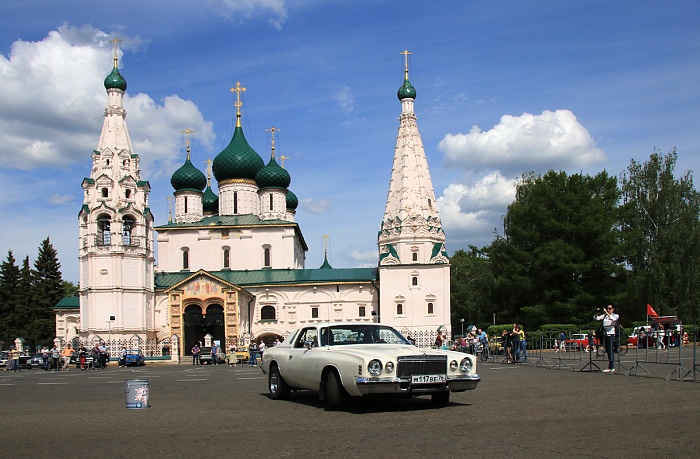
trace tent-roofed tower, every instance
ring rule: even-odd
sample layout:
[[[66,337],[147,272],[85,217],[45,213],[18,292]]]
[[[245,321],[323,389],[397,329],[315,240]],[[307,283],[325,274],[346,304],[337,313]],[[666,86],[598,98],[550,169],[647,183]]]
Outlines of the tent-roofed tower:
[[[445,249],[445,238],[440,219],[425,152],[417,124],[414,109],[416,91],[409,79],[408,57],[411,53],[404,51],[405,62],[404,81],[397,93],[401,106],[400,123],[395,147],[392,171],[384,216],[378,236],[380,276],[382,286],[381,309],[382,320],[416,332],[422,331],[411,329],[418,323],[425,324],[427,318],[438,327],[450,328],[450,317],[449,262]]]
[[[118,67],[117,44],[119,40],[114,39],[114,66],[104,83],[108,98],[104,122],[97,149],[93,151],[91,173],[83,181],[84,201],[79,214],[80,314],[79,334],[81,338],[92,339],[97,336],[101,338],[131,338],[135,335],[149,339],[154,329],[153,307],[154,287],[153,219],[148,202],[150,184],[140,178],[140,158],[133,150],[125,119],[126,112],[123,106],[123,99],[127,84]]]

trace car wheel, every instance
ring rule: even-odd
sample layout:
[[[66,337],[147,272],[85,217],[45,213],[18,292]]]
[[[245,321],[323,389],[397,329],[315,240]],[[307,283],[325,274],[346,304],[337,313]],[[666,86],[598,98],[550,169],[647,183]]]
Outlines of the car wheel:
[[[444,406],[448,404],[449,403],[450,395],[450,391],[445,391],[443,392],[439,392],[431,394],[431,402],[433,405],[440,406]]]
[[[326,395],[327,411],[333,411],[340,410],[344,408],[346,402],[347,396],[344,388],[343,388],[338,375],[332,370],[328,375],[326,386]]]
[[[271,398],[275,400],[283,400],[288,398],[290,392],[290,388],[281,376],[277,365],[273,365],[270,369],[269,378],[269,390]]]

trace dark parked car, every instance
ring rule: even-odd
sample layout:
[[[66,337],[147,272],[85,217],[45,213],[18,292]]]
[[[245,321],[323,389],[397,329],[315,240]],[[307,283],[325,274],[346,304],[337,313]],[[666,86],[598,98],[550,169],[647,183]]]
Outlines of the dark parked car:
[[[205,346],[201,347],[200,362],[202,365],[207,364],[213,364],[213,359],[211,353],[211,347]],[[217,357],[218,363],[225,363],[226,359],[225,356],[218,347]]]
[[[41,353],[37,353],[28,359],[29,368],[43,368],[43,357]]]

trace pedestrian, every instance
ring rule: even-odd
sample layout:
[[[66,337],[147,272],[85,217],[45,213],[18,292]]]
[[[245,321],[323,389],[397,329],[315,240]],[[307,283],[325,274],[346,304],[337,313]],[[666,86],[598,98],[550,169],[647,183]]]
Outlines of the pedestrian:
[[[86,369],[86,365],[88,352],[85,346],[81,346],[79,349],[79,359],[81,371],[87,370]]]
[[[19,372],[19,362],[20,352],[15,346],[11,346],[10,356],[12,363],[12,371],[15,372]]]
[[[254,339],[251,339],[251,341],[249,345],[249,360],[248,365],[251,366],[256,366],[257,364],[257,354],[258,348],[256,343]]]
[[[594,349],[594,334],[593,330],[589,330],[588,334],[587,335],[587,345],[585,350],[588,354],[589,350],[591,353]]]
[[[196,344],[192,347],[191,351],[193,356],[193,365],[200,365],[200,356],[201,350],[198,344]]]
[[[665,330],[663,325],[662,324],[658,324],[657,335],[657,349],[661,349],[666,347],[664,343]]]
[[[262,361],[263,354],[266,348],[266,346],[265,342],[261,339],[259,344],[258,347],[258,352],[260,360]]]
[[[42,346],[41,350],[43,367],[44,371],[48,371],[49,369],[50,352],[48,348],[46,346]]]
[[[211,351],[212,365],[218,365],[218,350],[219,348],[216,343],[213,343],[212,348],[211,346]]]
[[[101,368],[103,369],[106,368],[108,360],[108,353],[106,345],[104,341],[101,341],[99,346],[100,356],[99,354]]]
[[[519,337],[519,341],[520,353],[522,357],[521,363],[528,363],[527,356],[527,345],[525,333],[522,327],[518,324],[514,324],[514,328],[513,332]]]
[[[97,369],[101,368],[99,343],[95,343],[95,344],[91,350],[92,364],[92,369]]]
[[[67,371],[70,363],[70,359],[73,353],[72,347],[69,343],[61,352],[62,368],[60,368],[64,371]]]
[[[615,309],[613,305],[610,304],[606,307],[604,312],[599,308],[596,315],[594,315],[594,319],[602,321],[604,331],[605,347],[609,362],[608,367],[602,371],[606,373],[615,373],[614,360],[614,349],[617,332],[617,327],[619,320],[619,315],[615,313]]]
[[[118,362],[119,366],[120,367],[126,368],[126,361],[127,351],[126,346],[123,346],[122,351],[121,349],[119,358]]]
[[[482,348],[482,352],[484,353],[484,359],[488,361],[490,357],[489,352],[489,342],[487,333],[480,328],[477,331],[477,335]]]
[[[61,354],[56,344],[54,344],[51,350],[50,364],[50,368],[51,367],[55,369],[55,371],[59,371]]]

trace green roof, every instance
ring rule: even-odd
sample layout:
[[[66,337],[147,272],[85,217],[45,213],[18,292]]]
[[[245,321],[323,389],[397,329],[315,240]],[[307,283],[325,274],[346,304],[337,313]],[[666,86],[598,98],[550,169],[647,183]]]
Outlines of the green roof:
[[[80,305],[79,297],[75,296],[69,297],[64,297],[52,308],[57,309],[79,309]]]
[[[377,268],[346,268],[344,269],[275,269],[232,271],[211,271],[207,273],[227,282],[244,288],[268,285],[322,284],[352,283],[377,281]],[[157,273],[155,277],[155,289],[167,289],[198,273],[194,272],[177,272],[173,273]]]

